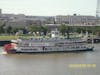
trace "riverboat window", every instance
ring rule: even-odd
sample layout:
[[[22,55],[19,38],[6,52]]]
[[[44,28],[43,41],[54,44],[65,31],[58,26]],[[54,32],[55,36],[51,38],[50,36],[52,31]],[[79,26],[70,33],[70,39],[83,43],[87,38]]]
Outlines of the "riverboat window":
[[[23,50],[38,50],[36,49],[20,49]]]
[[[76,46],[76,48],[81,48],[78,46]]]
[[[57,43],[60,44],[65,44],[63,43]]]
[[[29,46],[29,43],[24,43],[24,46]]]

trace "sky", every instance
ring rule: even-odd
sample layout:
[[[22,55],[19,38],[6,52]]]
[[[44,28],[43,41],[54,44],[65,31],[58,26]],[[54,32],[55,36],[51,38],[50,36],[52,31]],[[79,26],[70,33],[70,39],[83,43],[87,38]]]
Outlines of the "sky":
[[[73,15],[75,13],[79,15],[91,15],[95,16],[96,14],[97,0],[0,0],[0,10],[1,8],[3,13],[18,14],[32,15],[43,16],[48,16],[63,15]]]

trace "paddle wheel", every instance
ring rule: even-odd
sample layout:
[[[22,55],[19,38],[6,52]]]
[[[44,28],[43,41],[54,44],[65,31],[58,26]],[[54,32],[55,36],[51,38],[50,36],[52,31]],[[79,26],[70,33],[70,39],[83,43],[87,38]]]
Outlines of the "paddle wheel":
[[[16,43],[8,43],[10,44],[5,44],[4,47],[4,51],[8,53],[16,53]]]

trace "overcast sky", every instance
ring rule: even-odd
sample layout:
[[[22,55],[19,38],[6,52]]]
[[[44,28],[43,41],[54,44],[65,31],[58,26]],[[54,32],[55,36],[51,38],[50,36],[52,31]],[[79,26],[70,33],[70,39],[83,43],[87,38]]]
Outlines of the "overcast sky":
[[[32,15],[47,16],[63,15],[71,15],[75,13],[82,15],[91,15],[95,16],[96,12],[97,0],[0,0],[0,7],[3,11],[3,13],[8,13],[21,14]]]

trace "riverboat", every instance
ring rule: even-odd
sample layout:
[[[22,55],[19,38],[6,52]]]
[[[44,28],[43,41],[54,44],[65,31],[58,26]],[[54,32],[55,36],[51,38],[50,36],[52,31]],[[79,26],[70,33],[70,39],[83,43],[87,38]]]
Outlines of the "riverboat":
[[[4,50],[8,53],[45,53],[49,52],[47,53],[52,52],[61,52],[76,51],[86,51],[91,50],[92,52],[93,48],[93,45],[88,45],[86,40],[79,38],[81,39],[77,38],[79,39],[73,38],[75,39],[69,39],[65,37],[57,37],[59,36],[55,37],[55,35],[52,36],[54,37],[48,38],[29,38],[31,39],[27,38],[29,39],[24,39],[12,40],[11,43],[7,44],[4,45]],[[58,34],[57,31],[56,33]]]

